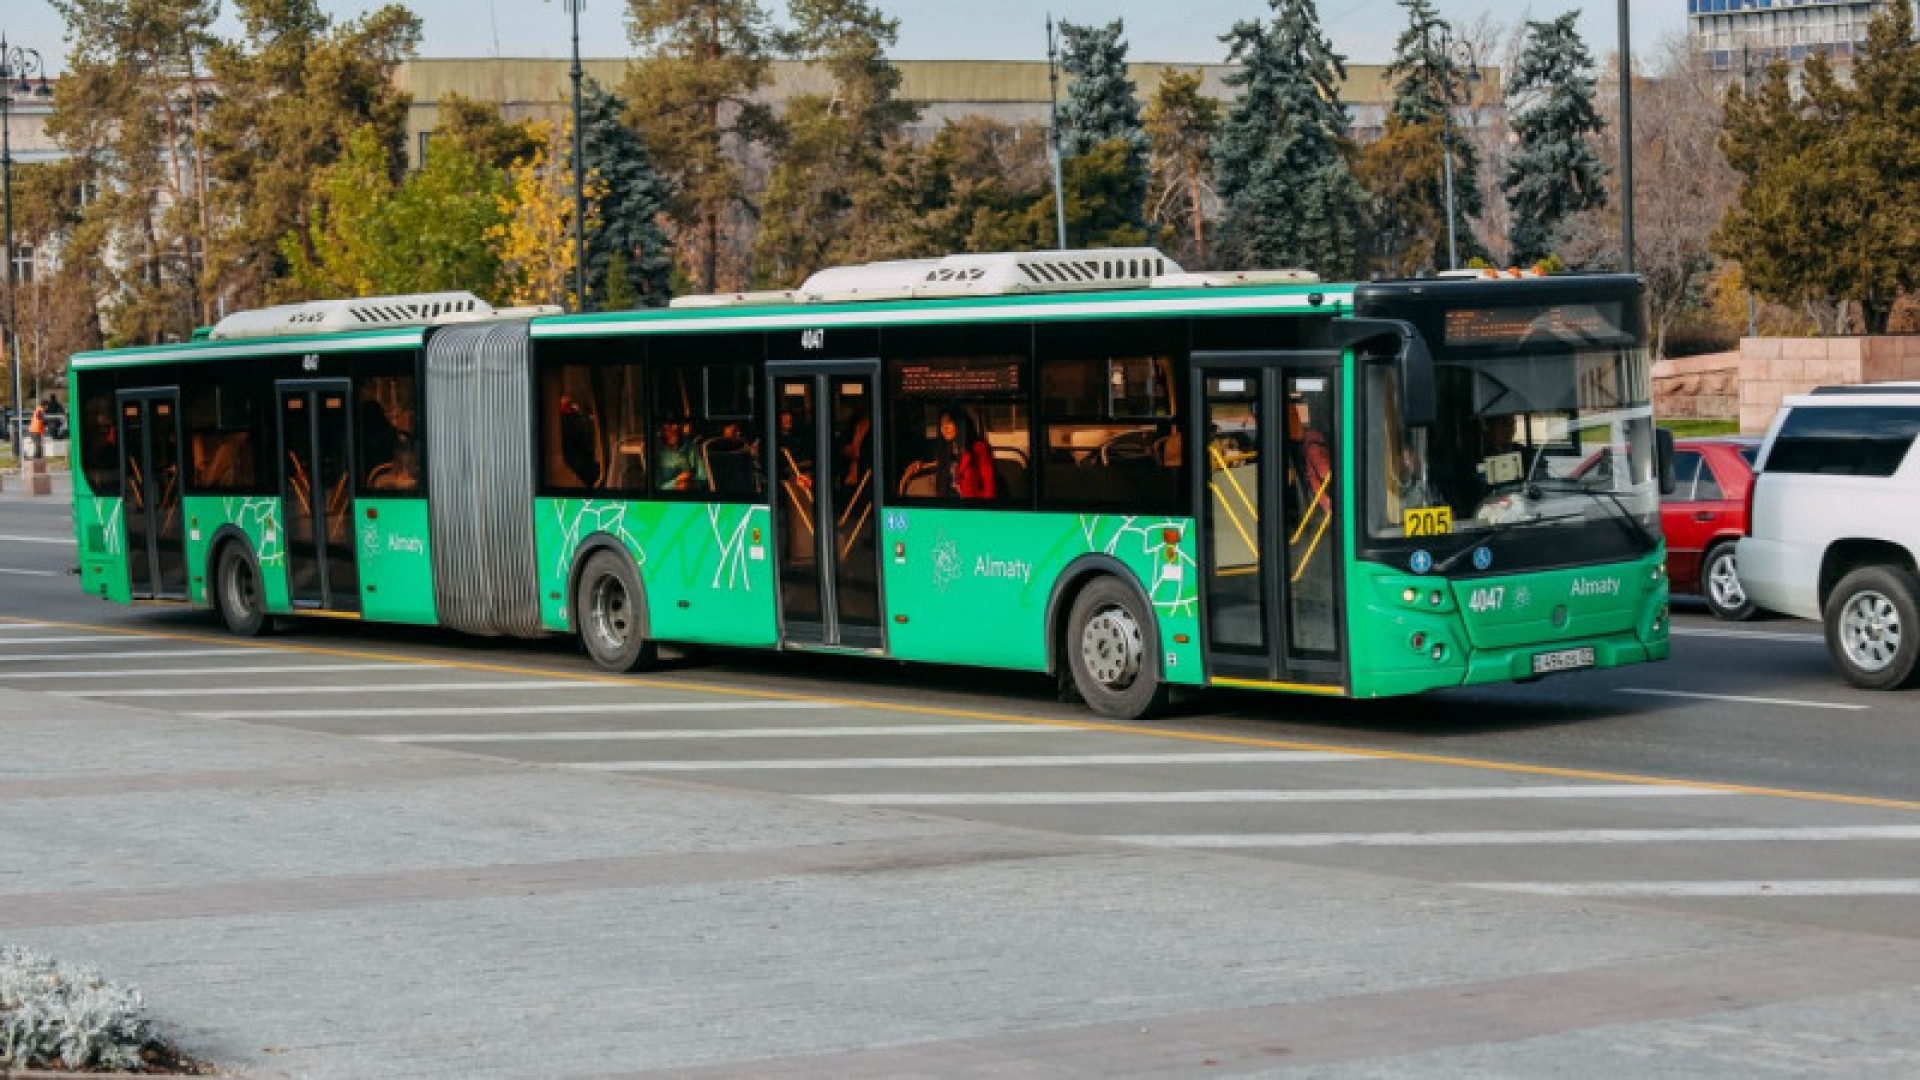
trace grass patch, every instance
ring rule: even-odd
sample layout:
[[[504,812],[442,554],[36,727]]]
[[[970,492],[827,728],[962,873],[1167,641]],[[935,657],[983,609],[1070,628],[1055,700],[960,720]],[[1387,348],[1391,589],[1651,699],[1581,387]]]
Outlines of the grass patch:
[[[1685,438],[1715,436],[1736,435],[1740,433],[1739,421],[1732,419],[1675,418],[1659,420],[1659,426],[1672,432],[1676,438]]]

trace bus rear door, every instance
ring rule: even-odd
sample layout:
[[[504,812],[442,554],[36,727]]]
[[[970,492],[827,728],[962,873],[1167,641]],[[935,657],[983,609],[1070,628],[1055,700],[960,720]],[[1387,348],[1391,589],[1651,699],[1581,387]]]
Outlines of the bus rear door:
[[[1340,693],[1347,687],[1342,610],[1343,511],[1338,398],[1338,353],[1195,353],[1193,398],[1198,404],[1193,444],[1202,448],[1196,503],[1202,520],[1204,629],[1209,673],[1216,684]]]
[[[279,417],[281,490],[286,542],[289,599],[296,610],[359,612],[360,603],[353,515],[350,414],[350,384],[345,380],[293,380],[276,383]]]
[[[186,540],[182,499],[183,470],[180,463],[179,392],[176,388],[126,390],[118,393],[122,484],[131,598],[138,600],[188,600]]]

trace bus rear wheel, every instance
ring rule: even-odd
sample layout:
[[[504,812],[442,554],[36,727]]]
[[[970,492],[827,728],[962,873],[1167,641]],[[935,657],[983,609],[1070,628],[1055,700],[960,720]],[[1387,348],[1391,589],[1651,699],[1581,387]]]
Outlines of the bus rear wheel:
[[[1103,716],[1126,720],[1144,719],[1165,708],[1169,691],[1158,675],[1150,617],[1132,589],[1113,577],[1100,577],[1083,589],[1071,607],[1065,650],[1074,685],[1091,709]]]
[[[631,672],[652,665],[657,654],[656,645],[644,636],[643,601],[638,579],[629,561],[610,550],[593,553],[581,573],[575,599],[576,624],[588,654],[599,667],[613,672]]]
[[[260,573],[251,554],[238,542],[231,542],[222,547],[216,564],[214,595],[215,606],[229,631],[242,637],[255,637],[264,634],[270,626],[265,607]]]

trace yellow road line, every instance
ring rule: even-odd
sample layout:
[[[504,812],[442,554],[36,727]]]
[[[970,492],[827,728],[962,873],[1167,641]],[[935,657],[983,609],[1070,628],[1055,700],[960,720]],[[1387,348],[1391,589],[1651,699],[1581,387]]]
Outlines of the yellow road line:
[[[771,700],[799,701],[850,708],[1123,734],[1185,742],[1342,754],[1358,758],[1452,767],[1509,774],[1609,782],[1631,785],[1676,787],[1758,797],[1920,812],[1920,801],[1903,800],[1527,764],[1289,740],[1203,733],[1093,721],[1042,718],[975,710],[905,704],[793,692],[745,689],[698,682],[671,681],[591,672],[446,660],[366,651],[252,641],[233,637],[165,633],[89,624],[0,616],[0,622],[23,623],[63,629],[86,630],[143,638],[250,647],[264,650],[354,659],[390,661],[500,674],[535,675],[581,682],[615,684]]]

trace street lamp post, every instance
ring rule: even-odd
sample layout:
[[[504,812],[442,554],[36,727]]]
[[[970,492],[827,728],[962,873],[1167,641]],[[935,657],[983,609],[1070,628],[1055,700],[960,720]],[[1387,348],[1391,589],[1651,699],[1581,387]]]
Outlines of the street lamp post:
[[[1632,143],[1633,127],[1631,97],[1632,70],[1629,7],[1628,0],[1618,0],[1619,52],[1621,177],[1623,269],[1626,273],[1634,272],[1633,168]]]
[[[1056,200],[1057,249],[1065,250],[1067,246],[1064,207],[1064,190],[1062,176],[1062,150],[1059,131],[1057,100],[1057,90],[1056,45],[1052,20],[1049,13],[1046,21],[1048,68],[1050,92],[1050,124],[1049,133],[1051,164]]]
[[[566,0],[566,6],[572,17],[572,64],[570,74],[572,84],[574,204],[573,226],[576,261],[575,273],[576,311],[587,311],[586,268],[584,233],[584,143],[582,92],[583,72],[580,55],[579,18],[585,0]]]
[[[11,181],[12,162],[10,140],[11,107],[15,94],[29,94],[43,98],[52,96],[43,73],[37,88],[30,84],[30,77],[43,70],[40,54],[31,48],[10,45],[0,32],[0,196],[4,203],[4,255],[4,278],[7,299],[6,326],[3,340],[12,373],[12,406],[10,438],[15,461],[21,462],[22,368],[17,320],[17,302],[15,284],[15,254]]]
[[[1455,183],[1454,179],[1452,118],[1455,86],[1454,64],[1457,47],[1459,57],[1466,62],[1465,80],[1470,83],[1478,80],[1478,68],[1470,47],[1466,42],[1456,42],[1444,28],[1441,33],[1440,54],[1446,66],[1442,105],[1443,131],[1443,166],[1448,246],[1448,270],[1458,269]]]

